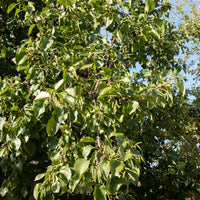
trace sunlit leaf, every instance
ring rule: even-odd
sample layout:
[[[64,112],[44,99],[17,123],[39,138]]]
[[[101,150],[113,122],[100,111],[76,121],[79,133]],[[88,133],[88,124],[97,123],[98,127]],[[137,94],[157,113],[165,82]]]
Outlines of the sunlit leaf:
[[[81,174],[85,173],[89,166],[90,162],[89,160],[83,159],[80,159],[76,160],[76,161],[74,165],[74,169],[79,175],[83,175]]]
[[[13,3],[9,5],[7,9],[7,13],[9,14],[16,6],[18,4],[15,3]]]
[[[37,100],[43,100],[49,98],[50,96],[49,92],[41,91],[36,97],[34,100],[36,101]]]

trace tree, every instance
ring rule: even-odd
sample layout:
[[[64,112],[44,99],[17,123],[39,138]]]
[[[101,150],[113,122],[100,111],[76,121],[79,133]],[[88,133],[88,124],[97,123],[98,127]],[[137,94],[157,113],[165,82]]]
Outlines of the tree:
[[[193,116],[181,115],[179,111],[192,112],[192,107],[183,100],[185,89],[182,78],[178,73],[185,67],[173,58],[179,54],[182,38],[171,23],[164,19],[170,9],[170,4],[165,2],[148,0],[144,3],[140,1],[102,0],[86,0],[54,1],[44,0],[39,2],[34,1],[9,1],[9,5],[3,1],[0,5],[0,18],[2,22],[1,51],[1,67],[0,98],[1,111],[0,118],[0,148],[1,184],[0,193],[3,199],[40,199],[93,198],[97,200],[110,199],[147,199],[153,196],[157,198],[172,198],[170,195],[174,188],[165,186],[166,181],[177,182],[176,195],[180,194],[183,183],[179,179],[184,180],[181,176],[188,177],[199,166],[192,166],[186,174],[187,160],[194,161],[195,153],[191,159],[190,152],[197,153],[196,149],[189,152],[184,145],[192,138],[187,133],[187,129],[193,137],[197,123]],[[188,186],[188,191],[182,193],[182,197],[186,197],[200,194],[196,190],[191,195],[192,189]],[[177,145],[178,150],[173,149],[173,145]],[[136,70],[140,65],[141,71]],[[193,179],[197,180],[196,173]],[[153,179],[155,184],[151,187]],[[195,140],[195,145],[199,142]]]

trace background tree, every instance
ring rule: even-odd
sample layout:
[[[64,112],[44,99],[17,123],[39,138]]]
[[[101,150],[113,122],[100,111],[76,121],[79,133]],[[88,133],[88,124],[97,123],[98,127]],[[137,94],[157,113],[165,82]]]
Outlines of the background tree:
[[[41,1],[19,1],[1,2],[0,8],[1,32],[1,67],[0,98],[1,111],[0,118],[0,169],[0,193],[3,199],[64,199],[69,198],[119,199],[180,198],[192,197],[196,198],[199,194],[198,169],[198,150],[195,146],[198,142],[198,137],[192,137],[198,134],[199,123],[195,118],[196,109],[184,100],[185,87],[179,73],[185,66],[173,59],[180,52],[180,45],[184,48],[183,44],[184,38],[165,18],[170,9],[170,4],[165,2],[148,0],[144,3],[140,1],[105,0],[101,1],[96,0],[84,1],[75,0],[65,1],[61,0],[55,1],[45,0]],[[141,71],[136,70],[140,65]],[[189,179],[187,185],[185,179]]]

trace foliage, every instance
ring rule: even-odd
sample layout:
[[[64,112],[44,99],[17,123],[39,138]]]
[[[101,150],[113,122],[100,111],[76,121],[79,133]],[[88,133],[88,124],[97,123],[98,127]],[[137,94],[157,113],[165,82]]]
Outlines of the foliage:
[[[158,199],[195,197],[199,196],[198,168],[199,162],[197,145],[199,141],[198,133],[199,125],[196,114],[196,110],[199,104],[193,106],[184,101],[185,87],[179,72],[185,67],[173,58],[178,54],[182,43],[179,32],[175,30],[173,25],[163,18],[170,8],[170,4],[159,1],[148,0],[144,3],[140,1],[102,0],[93,0],[23,1],[1,1],[0,5],[1,35],[0,45],[1,49],[0,68],[1,72],[0,87],[0,185],[0,195],[5,199],[64,199],[69,198],[76,199],[93,198],[97,200],[110,199],[148,199],[154,197]],[[140,65],[141,71],[136,70]]]

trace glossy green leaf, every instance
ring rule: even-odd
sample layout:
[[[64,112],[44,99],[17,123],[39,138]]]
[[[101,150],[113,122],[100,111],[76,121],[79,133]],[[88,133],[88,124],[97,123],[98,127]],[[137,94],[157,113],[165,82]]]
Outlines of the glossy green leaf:
[[[61,173],[66,177],[68,181],[71,179],[72,173],[70,168],[66,166],[62,166],[59,171],[61,172],[59,173]]]
[[[19,60],[18,65],[24,65],[28,58],[26,54],[25,56],[24,56]]]
[[[160,40],[160,35],[156,30],[152,29],[151,33],[155,36],[156,39]]]
[[[61,89],[63,87],[64,83],[63,79],[62,79],[56,83],[55,88],[57,90]]]
[[[61,188],[60,186],[60,182],[58,180],[53,186],[53,193],[59,193]]]
[[[33,193],[33,197],[37,200],[38,198],[39,193],[39,189],[41,185],[41,183],[37,183],[34,188]]]
[[[37,181],[42,179],[45,175],[45,173],[40,173],[42,174],[39,174],[36,176],[34,181]]]
[[[41,91],[36,97],[34,100],[36,101],[39,100],[43,100],[49,98],[50,96],[49,92],[43,91]]]
[[[21,140],[18,138],[17,138],[13,140],[13,146],[16,151],[18,151],[21,145]]]
[[[54,41],[52,40],[54,39],[50,39],[46,37],[43,37],[41,40],[41,48],[45,51],[47,51],[52,45]]]
[[[94,147],[90,145],[86,145],[88,146],[83,147],[83,149],[82,153],[84,158],[86,159],[92,150],[93,148],[94,150]]]

